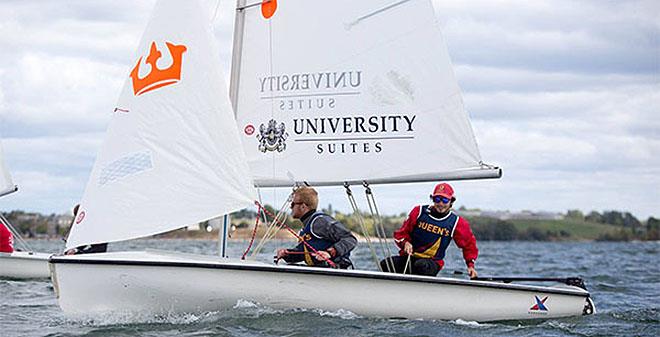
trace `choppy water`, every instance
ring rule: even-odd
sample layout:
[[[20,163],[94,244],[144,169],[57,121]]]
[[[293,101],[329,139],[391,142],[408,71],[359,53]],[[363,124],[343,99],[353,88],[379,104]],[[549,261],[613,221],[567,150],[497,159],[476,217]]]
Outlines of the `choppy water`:
[[[226,336],[416,336],[660,336],[660,242],[598,243],[480,242],[481,254],[477,265],[480,276],[579,276],[585,278],[597,307],[597,314],[592,316],[521,323],[509,322],[480,324],[475,322],[451,321],[391,320],[360,317],[346,311],[330,312],[319,310],[277,310],[247,302],[238,303],[234,309],[197,315],[184,315],[137,320],[133,317],[104,317],[89,321],[77,321],[66,318],[57,305],[52,287],[48,280],[27,282],[0,280],[0,336]],[[217,248],[214,241],[141,240],[128,243],[111,244],[110,250],[153,248],[212,254]],[[366,245],[362,244],[354,255],[354,262],[362,269],[375,269]],[[459,251],[452,247],[442,276],[450,276],[453,270],[463,270]],[[34,250],[57,253],[61,248],[61,241],[31,241]],[[239,257],[247,242],[230,242],[230,256]],[[259,258],[270,262],[274,248],[291,244],[273,242]]]

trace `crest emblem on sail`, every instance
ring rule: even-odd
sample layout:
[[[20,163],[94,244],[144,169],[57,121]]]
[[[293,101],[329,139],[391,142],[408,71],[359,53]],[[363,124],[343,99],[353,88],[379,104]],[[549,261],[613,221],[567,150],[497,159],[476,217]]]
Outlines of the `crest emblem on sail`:
[[[172,60],[172,64],[168,68],[162,69],[158,68],[157,61],[163,57],[162,53],[157,48],[155,42],[152,42],[149,53],[145,60],[150,66],[150,72],[143,78],[139,78],[140,65],[142,61],[143,57],[141,56],[132,70],[130,74],[132,81],[133,89],[135,96],[154,90],[161,87],[174,84],[180,81],[181,77],[181,71],[183,54],[188,48],[183,45],[176,45],[166,41],[166,45]]]
[[[286,132],[284,123],[277,124],[277,122],[272,118],[268,123],[268,125],[262,124],[260,126],[260,132],[257,136],[259,143],[259,151],[266,153],[266,152],[273,151],[281,152],[285,150],[286,146],[285,141],[288,136]]]

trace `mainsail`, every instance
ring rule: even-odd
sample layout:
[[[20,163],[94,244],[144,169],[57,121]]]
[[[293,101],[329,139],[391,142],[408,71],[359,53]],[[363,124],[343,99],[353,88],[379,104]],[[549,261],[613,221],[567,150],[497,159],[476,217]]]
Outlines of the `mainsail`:
[[[317,1],[294,0],[248,4],[240,0],[235,33],[232,91],[241,136],[253,178],[257,186],[286,186],[303,181],[317,185],[329,185],[350,182],[391,183],[448,179],[491,178],[501,176],[501,170],[483,164],[432,4],[429,0],[373,0],[369,1],[337,0],[322,6]]]
[[[12,181],[11,176],[4,162],[4,156],[1,141],[0,144],[0,196],[2,196],[13,192],[17,190],[17,188]]]
[[[197,1],[159,1],[138,49],[130,76],[127,80],[109,126],[104,143],[95,163],[82,200],[80,209],[67,242],[67,248],[86,244],[130,239],[154,234],[178,228],[247,207],[256,199],[253,183],[247,174],[248,170],[226,88],[219,66],[219,54],[213,38],[210,17]]]

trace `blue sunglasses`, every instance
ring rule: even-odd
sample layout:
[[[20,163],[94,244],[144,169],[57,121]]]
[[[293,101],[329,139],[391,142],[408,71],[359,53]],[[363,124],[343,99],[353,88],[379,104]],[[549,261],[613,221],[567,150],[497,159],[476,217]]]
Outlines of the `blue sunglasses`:
[[[441,202],[445,204],[449,203],[451,200],[451,198],[449,198],[441,196],[431,196],[431,200],[432,199],[434,203],[439,203]]]

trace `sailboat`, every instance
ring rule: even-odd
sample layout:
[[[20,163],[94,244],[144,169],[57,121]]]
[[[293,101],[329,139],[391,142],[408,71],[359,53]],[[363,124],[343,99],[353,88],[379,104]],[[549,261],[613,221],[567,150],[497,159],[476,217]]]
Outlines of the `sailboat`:
[[[230,90],[228,95],[219,66],[219,54],[212,34],[210,16],[197,1],[159,1],[144,34],[86,188],[79,213],[67,242],[67,247],[137,238],[175,229],[254,205],[257,193],[254,187],[285,186],[306,182],[315,185],[415,182],[437,180],[491,178],[501,176],[500,169],[482,163],[430,2],[426,0],[398,1],[337,1],[323,8],[323,15],[307,15],[320,11],[317,1],[268,1],[249,3],[238,0]],[[101,315],[114,312],[158,315],[231,309],[242,299],[278,309],[317,308],[333,311],[343,309],[361,316],[412,319],[517,320],[573,316],[593,313],[594,307],[588,291],[578,282],[556,286],[544,286],[386,273],[378,271],[328,269],[270,264],[258,261],[159,251],[136,251],[50,257],[52,280],[62,311],[73,316]],[[422,168],[414,159],[433,153]],[[419,306],[421,297],[436,305]],[[437,139],[442,138],[443,148],[438,152]]]
[[[21,237],[19,233],[4,216],[1,212],[0,215],[0,226],[4,227],[11,232],[16,243],[21,249],[20,251],[16,250],[10,253],[0,252],[0,278],[23,279],[30,279],[47,278],[50,276],[48,266],[48,259],[50,254],[34,252],[27,243]],[[0,145],[0,198],[18,191],[18,186],[14,184],[4,161],[2,146]]]

